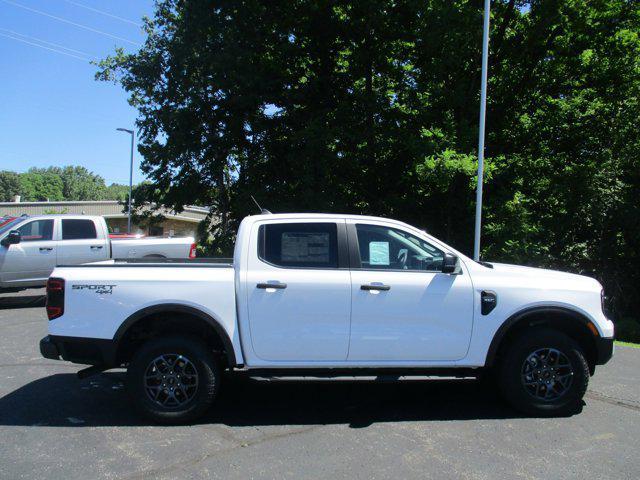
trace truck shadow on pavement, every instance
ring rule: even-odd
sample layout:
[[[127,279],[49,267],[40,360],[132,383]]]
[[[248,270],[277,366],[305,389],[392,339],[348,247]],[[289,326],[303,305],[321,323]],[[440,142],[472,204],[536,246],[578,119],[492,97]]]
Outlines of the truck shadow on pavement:
[[[32,308],[41,307],[45,307],[46,297],[43,295],[34,295],[8,296],[2,295],[0,298],[0,310],[5,309]]]
[[[353,428],[361,428],[380,422],[415,421],[443,421],[516,418],[521,416],[504,404],[495,393],[472,380],[445,380],[423,381],[411,380],[396,382],[374,381],[265,381],[235,377],[224,379],[223,388],[214,406],[198,423],[237,426],[338,424],[347,424]],[[0,398],[0,425],[93,427],[138,426],[151,424],[133,412],[123,385],[124,376],[123,372],[109,372],[84,380],[78,380],[75,374],[56,374],[33,381]]]

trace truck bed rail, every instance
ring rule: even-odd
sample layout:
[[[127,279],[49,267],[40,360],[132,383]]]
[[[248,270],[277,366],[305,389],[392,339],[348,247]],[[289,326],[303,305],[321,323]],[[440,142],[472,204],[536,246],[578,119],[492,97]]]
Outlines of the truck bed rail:
[[[193,259],[179,258],[127,258],[115,259],[108,261],[75,265],[58,265],[58,267],[70,268],[123,267],[165,267],[218,268],[229,268],[233,267],[233,258],[210,258],[202,257]]]

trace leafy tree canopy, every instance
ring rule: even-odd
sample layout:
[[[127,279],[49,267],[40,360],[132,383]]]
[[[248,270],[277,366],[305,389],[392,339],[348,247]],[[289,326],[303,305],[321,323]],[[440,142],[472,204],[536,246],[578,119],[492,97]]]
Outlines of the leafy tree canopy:
[[[20,195],[20,181],[19,176],[17,173],[9,171],[0,171],[0,201],[6,202],[8,201],[12,201],[15,195]]]
[[[32,168],[25,173],[19,174],[15,172],[5,171],[0,171],[0,201],[12,201],[15,195],[20,195],[22,201],[55,201],[118,200],[125,201],[128,197],[129,186],[114,184],[107,187],[103,178],[80,166],[66,166],[64,167]]]

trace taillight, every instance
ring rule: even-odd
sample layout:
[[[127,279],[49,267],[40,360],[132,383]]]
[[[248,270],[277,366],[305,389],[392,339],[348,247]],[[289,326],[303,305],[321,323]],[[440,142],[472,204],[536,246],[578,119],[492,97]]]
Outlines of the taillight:
[[[47,293],[46,304],[46,309],[49,320],[52,320],[63,315],[64,311],[64,300],[65,280],[61,278],[49,278],[47,282],[46,293]]]
[[[189,258],[194,259],[192,258],[196,258],[196,247],[197,247],[196,243],[192,243],[190,249],[189,254]]]

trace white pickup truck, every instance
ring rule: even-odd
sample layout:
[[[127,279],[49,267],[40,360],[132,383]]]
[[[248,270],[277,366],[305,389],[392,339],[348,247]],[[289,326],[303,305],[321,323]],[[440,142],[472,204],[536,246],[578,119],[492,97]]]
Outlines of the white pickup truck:
[[[592,278],[554,271],[500,264],[478,263],[418,229],[397,221],[365,216],[307,214],[266,214],[244,218],[239,228],[233,263],[117,264],[57,268],[48,282],[47,303],[49,334],[39,345],[43,357],[93,365],[80,373],[86,375],[117,367],[127,366],[127,388],[137,409],[156,421],[170,423],[192,421],[209,407],[220,388],[221,371],[267,376],[325,376],[392,373],[396,375],[485,376],[493,379],[511,405],[532,415],[566,415],[579,405],[596,365],[606,363],[613,354],[614,326],[604,313],[602,286]]]
[[[193,258],[195,254],[195,246],[193,237],[173,238],[154,238],[111,240],[104,218],[99,216],[75,215],[44,215],[42,216],[21,216],[4,223],[0,228],[0,292],[42,287],[51,273],[57,265],[71,265],[102,261],[114,258]]]

